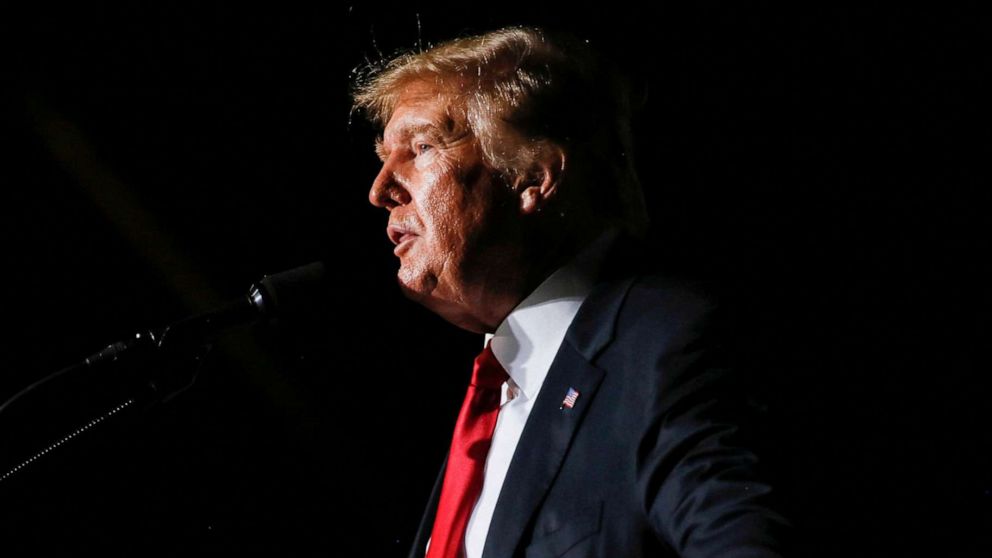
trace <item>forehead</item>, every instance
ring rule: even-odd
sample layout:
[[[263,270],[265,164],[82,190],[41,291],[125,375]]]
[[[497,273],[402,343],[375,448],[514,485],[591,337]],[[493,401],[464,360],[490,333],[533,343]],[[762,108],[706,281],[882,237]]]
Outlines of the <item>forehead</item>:
[[[454,132],[458,126],[450,110],[451,98],[438,87],[419,81],[405,85],[399,94],[383,133],[384,140],[388,142],[393,137],[399,139],[423,131],[434,131],[444,133]]]

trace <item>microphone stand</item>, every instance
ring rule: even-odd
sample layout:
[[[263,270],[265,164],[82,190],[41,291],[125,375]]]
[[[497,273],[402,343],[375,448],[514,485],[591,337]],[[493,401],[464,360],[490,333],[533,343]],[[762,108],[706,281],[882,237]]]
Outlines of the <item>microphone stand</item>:
[[[56,395],[48,392],[61,389],[76,397],[71,390],[85,380],[104,380],[109,377],[120,380],[123,391],[113,403],[107,403],[106,398],[92,396],[85,402],[87,417],[73,426],[66,433],[9,468],[0,470],[0,483],[81,435],[127,410],[148,409],[159,403],[166,403],[192,386],[195,382],[200,366],[212,347],[204,333],[218,323],[230,306],[219,311],[187,319],[160,330],[150,330],[137,333],[127,340],[112,344],[77,363],[48,376],[24,389],[0,406],[0,413],[6,411],[16,403],[24,404],[34,395],[42,397]]]
[[[0,469],[0,483],[73,439],[129,409],[144,408],[167,402],[193,385],[199,369],[215,338],[225,330],[264,319],[305,315],[315,299],[326,297],[324,265],[319,261],[264,278],[251,287],[247,295],[218,309],[179,321],[163,329],[140,332],[125,341],[114,343],[73,365],[52,374],[28,386],[0,405],[0,418],[16,403],[29,396],[43,393],[42,388],[62,387],[72,389],[72,381],[84,380],[83,387],[92,380],[105,378],[94,373],[109,371],[108,377],[118,376],[123,392],[113,403],[101,402],[97,411],[88,408],[89,421],[84,420],[75,428],[9,469]]]

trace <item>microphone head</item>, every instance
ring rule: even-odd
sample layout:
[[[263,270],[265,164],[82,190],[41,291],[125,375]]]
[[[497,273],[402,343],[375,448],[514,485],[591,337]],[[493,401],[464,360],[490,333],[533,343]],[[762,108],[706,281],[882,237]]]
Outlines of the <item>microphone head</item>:
[[[330,291],[325,263],[318,261],[306,265],[264,277],[260,282],[252,286],[249,297],[266,320],[278,319],[282,321],[311,320],[318,318],[326,311]]]

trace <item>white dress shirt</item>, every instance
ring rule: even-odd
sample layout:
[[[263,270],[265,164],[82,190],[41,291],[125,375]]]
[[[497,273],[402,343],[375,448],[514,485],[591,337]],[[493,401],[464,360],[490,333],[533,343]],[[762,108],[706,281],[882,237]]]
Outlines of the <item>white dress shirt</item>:
[[[617,235],[616,229],[610,229],[588,246],[573,260],[556,271],[514,308],[493,334],[486,334],[485,343],[491,342],[494,355],[508,373],[510,379],[502,385],[501,405],[484,471],[484,484],[467,526],[465,541],[467,558],[481,558],[494,510],[513,455],[529,415],[569,326],[595,283],[602,261]]]

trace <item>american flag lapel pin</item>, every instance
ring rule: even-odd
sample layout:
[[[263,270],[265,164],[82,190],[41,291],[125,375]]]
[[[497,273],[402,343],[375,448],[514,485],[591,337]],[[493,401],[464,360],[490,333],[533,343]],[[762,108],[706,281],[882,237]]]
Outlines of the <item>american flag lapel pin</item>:
[[[561,404],[560,409],[561,410],[568,408],[570,409],[574,407],[576,401],[580,394],[578,391],[571,387],[569,387],[568,391]]]

